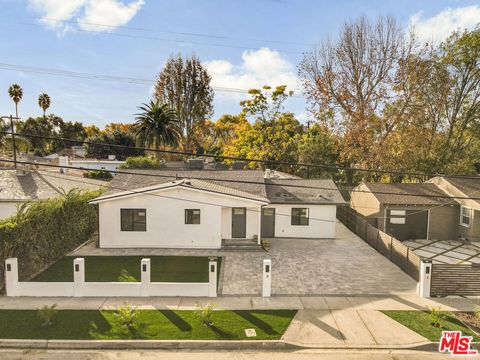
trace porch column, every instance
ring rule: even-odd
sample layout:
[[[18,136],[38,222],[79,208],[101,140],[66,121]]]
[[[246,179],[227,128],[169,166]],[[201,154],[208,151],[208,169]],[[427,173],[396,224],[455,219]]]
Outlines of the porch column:
[[[261,243],[261,238],[262,220],[262,209],[263,209],[262,205],[259,206],[258,221],[258,232],[257,241],[260,246]]]

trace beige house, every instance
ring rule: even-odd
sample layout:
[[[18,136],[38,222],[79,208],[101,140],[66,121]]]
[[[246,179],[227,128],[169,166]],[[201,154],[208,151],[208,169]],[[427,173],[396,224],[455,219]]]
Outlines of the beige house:
[[[459,204],[434,183],[413,183],[409,184],[387,183],[362,183],[352,189],[350,203],[351,207],[366,217],[372,225],[400,240],[421,239],[458,239],[457,227],[459,216]]]

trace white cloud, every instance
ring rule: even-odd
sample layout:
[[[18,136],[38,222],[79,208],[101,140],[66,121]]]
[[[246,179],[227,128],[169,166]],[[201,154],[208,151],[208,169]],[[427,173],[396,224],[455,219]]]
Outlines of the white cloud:
[[[422,18],[422,11],[410,17],[410,27],[414,29],[418,37],[421,41],[438,42],[443,40],[450,35],[452,31],[459,30],[470,29],[480,22],[480,6],[473,5],[472,6],[457,8],[448,8],[429,18]]]
[[[264,85],[269,85],[273,87],[280,85],[287,85],[287,90],[298,90],[297,78],[295,66],[282,57],[279,52],[265,48],[257,50],[248,50],[243,52],[242,57],[242,64],[236,65],[227,60],[219,59],[206,62],[204,64],[212,77],[211,85],[217,87],[225,87],[237,89],[243,89],[258,88]],[[244,94],[222,92],[217,95],[224,95],[234,99],[245,98]]]
[[[120,26],[125,25],[132,19],[145,3],[145,0],[135,0],[127,3],[119,0],[28,0],[30,7],[41,16],[40,21],[47,26],[63,32],[74,29],[74,24],[76,21],[79,28],[90,31],[111,31]],[[105,26],[94,25],[100,24]]]

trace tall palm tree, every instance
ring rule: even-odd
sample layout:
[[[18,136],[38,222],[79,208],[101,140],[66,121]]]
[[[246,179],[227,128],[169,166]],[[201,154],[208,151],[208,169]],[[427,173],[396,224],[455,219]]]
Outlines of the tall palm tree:
[[[8,91],[8,93],[10,97],[14,102],[15,103],[16,115],[17,121],[18,119],[18,104],[22,98],[23,96],[23,90],[20,85],[16,84],[12,84],[9,88]]]
[[[167,145],[174,146],[178,146],[180,142],[182,135],[181,125],[175,110],[169,108],[167,104],[160,104],[151,100],[149,104],[143,104],[138,108],[142,112],[136,115],[136,122],[134,125],[137,141],[139,145],[158,150],[163,146]]]
[[[38,100],[38,105],[42,108],[44,119],[46,115],[46,110],[50,107],[51,103],[51,100],[48,94],[44,93],[42,93],[41,95],[40,93]]]

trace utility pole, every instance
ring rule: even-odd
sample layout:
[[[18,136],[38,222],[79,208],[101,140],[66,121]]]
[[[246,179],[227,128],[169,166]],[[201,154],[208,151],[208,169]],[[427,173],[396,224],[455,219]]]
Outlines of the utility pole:
[[[11,132],[12,140],[13,153],[14,165],[15,169],[17,169],[17,165],[16,148],[15,134],[14,127],[13,119],[18,120],[20,119],[18,117],[14,117],[11,115],[7,116],[4,116],[0,117],[2,120],[5,119],[9,119],[10,121]]]

